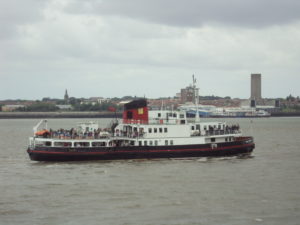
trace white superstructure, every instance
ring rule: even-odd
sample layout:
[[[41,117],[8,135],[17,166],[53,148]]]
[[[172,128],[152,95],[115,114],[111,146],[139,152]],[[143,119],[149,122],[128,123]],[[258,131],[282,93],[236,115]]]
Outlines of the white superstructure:
[[[147,124],[135,121],[135,123],[120,123],[115,129],[114,137],[120,140],[121,139],[126,140],[132,144],[141,146],[164,145],[185,145],[202,144],[224,142],[232,141],[236,136],[240,136],[241,134],[238,126],[227,126],[225,122],[188,122],[185,111],[167,111],[158,110],[156,111],[149,111],[149,120]]]

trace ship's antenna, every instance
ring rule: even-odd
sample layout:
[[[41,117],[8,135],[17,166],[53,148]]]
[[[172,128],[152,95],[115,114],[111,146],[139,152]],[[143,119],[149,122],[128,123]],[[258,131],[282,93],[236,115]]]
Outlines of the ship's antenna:
[[[196,86],[196,80],[194,74],[193,75],[193,87],[195,102],[194,102],[196,106],[196,109],[195,122],[200,122],[199,114],[198,105],[198,98],[199,100],[198,94],[198,90]]]

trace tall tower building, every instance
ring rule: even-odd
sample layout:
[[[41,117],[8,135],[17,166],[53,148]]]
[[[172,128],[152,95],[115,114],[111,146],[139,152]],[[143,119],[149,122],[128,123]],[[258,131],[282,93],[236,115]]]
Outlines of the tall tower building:
[[[251,74],[251,100],[255,100],[256,102],[261,100],[262,99],[261,92],[261,74]]]
[[[194,89],[190,86],[188,87],[187,87],[183,89],[181,89],[181,102],[183,103],[190,102],[194,102]]]
[[[66,88],[64,98],[65,103],[68,103],[69,99],[68,93]]]

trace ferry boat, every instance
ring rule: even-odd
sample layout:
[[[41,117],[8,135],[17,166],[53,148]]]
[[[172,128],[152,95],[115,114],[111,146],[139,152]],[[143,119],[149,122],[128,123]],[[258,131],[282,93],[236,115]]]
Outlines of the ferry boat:
[[[78,128],[74,129],[66,130],[61,129],[56,131],[47,129],[47,122],[43,119],[34,129],[34,135],[29,138],[29,145],[27,151],[31,160],[40,161],[101,160],[155,158],[171,158],[194,157],[227,156],[242,154],[248,154],[252,152],[255,146],[253,137],[249,136],[243,136],[238,125],[228,125],[224,122],[201,122],[199,117],[192,118],[187,118],[185,111],[159,110],[149,110],[146,99],[138,99],[124,105],[123,117],[121,122],[115,121],[109,130],[100,129],[97,123],[87,123],[79,124]],[[44,124],[44,129],[38,128]]]

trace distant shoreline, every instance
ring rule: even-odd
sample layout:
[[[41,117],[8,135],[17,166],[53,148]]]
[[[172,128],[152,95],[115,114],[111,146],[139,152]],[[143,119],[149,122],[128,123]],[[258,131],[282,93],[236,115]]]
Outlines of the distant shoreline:
[[[113,118],[117,115],[117,118],[122,118],[122,112],[115,113],[111,112],[0,112],[0,119],[35,119],[56,118]],[[300,117],[300,112],[277,112],[275,113],[271,113],[271,117]],[[241,118],[243,117],[238,117]]]
[[[273,112],[272,114],[271,112],[271,117],[298,117],[300,116],[300,112]]]
[[[116,113],[110,112],[0,112],[0,119],[35,119],[56,118],[114,118],[116,115],[119,119],[120,118],[122,117],[122,113],[119,112],[115,114]]]

